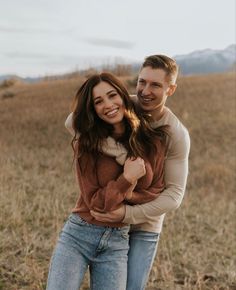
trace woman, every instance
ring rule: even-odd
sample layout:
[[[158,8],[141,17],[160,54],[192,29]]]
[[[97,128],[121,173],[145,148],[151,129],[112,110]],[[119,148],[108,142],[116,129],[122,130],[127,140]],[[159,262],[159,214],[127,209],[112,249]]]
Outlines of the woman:
[[[77,290],[80,286],[86,271],[89,265],[91,289],[103,290],[124,290],[126,286],[127,270],[128,237],[129,226],[121,223],[101,222],[94,219],[89,211],[94,210],[104,212],[116,209],[124,202],[134,204],[147,202],[154,199],[164,188],[163,171],[165,148],[165,129],[158,129],[154,130],[150,128],[145,118],[138,119],[127,91],[120,81],[107,72],[91,77],[83,84],[76,94],[73,113],[73,127],[76,134],[72,142],[75,155],[76,169],[80,190],[80,195],[72,212],[61,233],[51,261],[47,290]],[[125,147],[128,153],[128,157],[123,167],[112,157],[103,153],[103,148],[110,136]]]

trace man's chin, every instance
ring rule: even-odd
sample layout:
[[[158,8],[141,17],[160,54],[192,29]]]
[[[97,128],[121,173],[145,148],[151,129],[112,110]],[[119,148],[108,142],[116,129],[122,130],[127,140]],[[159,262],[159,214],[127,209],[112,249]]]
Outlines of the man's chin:
[[[142,110],[146,112],[150,112],[153,111],[150,107],[147,106],[149,105],[145,105],[140,102],[139,101],[139,105]]]

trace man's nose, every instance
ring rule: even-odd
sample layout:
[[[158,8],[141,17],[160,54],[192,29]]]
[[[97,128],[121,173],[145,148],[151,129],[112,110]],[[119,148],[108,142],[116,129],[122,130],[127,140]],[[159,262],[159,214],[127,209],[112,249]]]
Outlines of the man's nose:
[[[146,85],[145,86],[142,92],[143,95],[149,95],[150,93],[150,88],[148,84]]]

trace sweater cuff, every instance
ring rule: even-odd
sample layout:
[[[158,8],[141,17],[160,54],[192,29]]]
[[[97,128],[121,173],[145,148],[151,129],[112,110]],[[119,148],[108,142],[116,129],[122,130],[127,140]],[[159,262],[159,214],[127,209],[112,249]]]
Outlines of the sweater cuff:
[[[123,223],[132,224],[132,206],[126,205],[125,206],[125,215],[123,220],[122,221]]]
[[[121,174],[117,180],[116,183],[117,181],[117,187],[119,188],[120,192],[125,193],[127,192],[132,185],[132,183],[131,183],[125,178],[123,174]]]

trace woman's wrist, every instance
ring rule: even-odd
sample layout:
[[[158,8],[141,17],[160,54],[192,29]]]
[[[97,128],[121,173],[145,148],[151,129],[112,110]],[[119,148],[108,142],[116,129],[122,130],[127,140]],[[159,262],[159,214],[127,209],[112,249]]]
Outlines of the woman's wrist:
[[[127,192],[125,198],[126,201],[128,201],[132,199],[133,191],[129,191],[131,192]]]
[[[126,175],[127,174],[123,173],[124,178],[129,182],[132,184],[133,184],[137,183],[137,179],[131,177]]]

